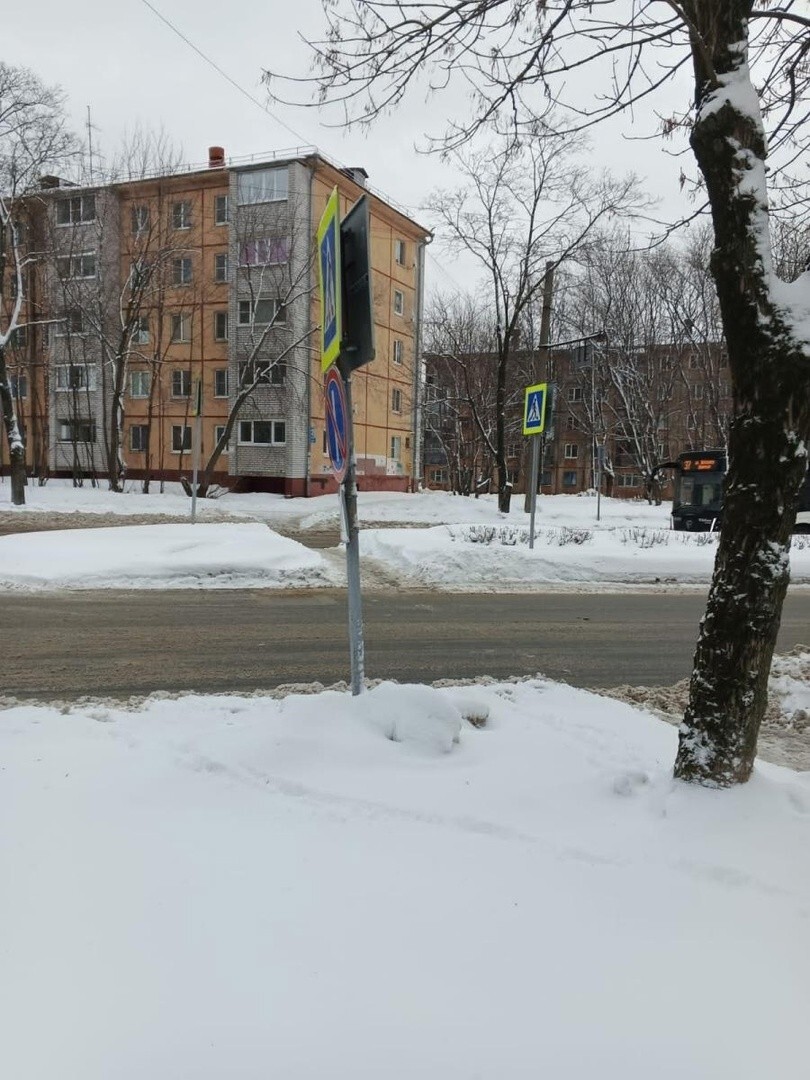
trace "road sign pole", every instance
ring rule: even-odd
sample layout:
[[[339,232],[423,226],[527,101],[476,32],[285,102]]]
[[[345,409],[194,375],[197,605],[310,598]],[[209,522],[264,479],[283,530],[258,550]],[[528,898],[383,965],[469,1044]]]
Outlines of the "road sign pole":
[[[201,443],[202,409],[202,383],[199,379],[194,386],[194,418],[192,459],[193,465],[191,515],[191,523],[196,523],[196,509]]]
[[[359,541],[359,528],[357,510],[356,464],[353,425],[351,376],[350,371],[344,378],[347,412],[347,443],[348,461],[345,479],[341,487],[345,514],[347,537],[346,549],[350,653],[351,663],[351,690],[355,697],[364,691],[364,644],[360,576]]]
[[[539,467],[539,453],[541,436],[531,436],[530,498],[530,517],[529,548],[533,549],[534,545],[535,531],[535,524]]]

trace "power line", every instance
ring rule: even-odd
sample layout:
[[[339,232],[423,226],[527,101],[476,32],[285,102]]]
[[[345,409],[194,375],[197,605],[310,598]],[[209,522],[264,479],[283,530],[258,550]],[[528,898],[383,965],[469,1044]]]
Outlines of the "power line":
[[[307,139],[276,115],[262,102],[237,82],[212,59],[193,42],[148,0],[141,1],[170,29],[204,61],[211,67],[240,93],[291,134],[301,143],[308,143]]]

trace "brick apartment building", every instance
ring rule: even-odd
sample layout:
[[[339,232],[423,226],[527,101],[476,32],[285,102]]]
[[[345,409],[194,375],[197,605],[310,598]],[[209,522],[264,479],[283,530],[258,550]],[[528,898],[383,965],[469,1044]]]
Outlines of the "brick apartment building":
[[[506,458],[516,493],[524,491],[529,467],[528,440],[522,436],[523,388],[534,381],[547,381],[553,389],[551,414],[547,414],[542,456],[541,491],[547,494],[583,492],[594,486],[594,459],[598,446],[604,446],[607,465],[602,478],[603,493],[630,498],[646,495],[651,465],[671,459],[684,450],[724,446],[732,406],[727,364],[721,343],[689,342],[676,345],[661,343],[648,350],[622,350],[606,345],[554,350],[548,357],[515,356],[508,398]],[[474,490],[476,482],[486,491],[495,466],[477,433],[469,405],[458,394],[447,364],[439,358],[425,357],[424,447],[426,487]],[[492,356],[468,357],[466,363],[493,366]],[[476,405],[479,415],[487,413],[484,393]],[[487,386],[487,377],[469,380],[479,386]]]
[[[418,481],[420,464],[419,363],[426,229],[367,187],[364,169],[341,169],[314,150],[255,161],[227,162],[222,148],[212,147],[207,166],[120,182],[78,187],[54,177],[43,178],[39,190],[26,196],[20,242],[27,259],[23,319],[6,357],[19,417],[26,435],[28,468],[43,475],[104,477],[109,467],[111,410],[120,391],[120,454],[126,478],[176,479],[190,473],[196,385],[202,382],[202,464],[216,444],[246,382],[253,388],[238,408],[232,433],[210,479],[227,486],[297,495],[318,494],[333,487],[326,446],[322,381],[315,329],[320,321],[312,238],[331,190],[338,186],[343,214],[364,193],[369,199],[376,358],[354,376],[355,434],[359,483],[365,488],[407,490]],[[2,440],[0,471],[8,471],[7,448]]]

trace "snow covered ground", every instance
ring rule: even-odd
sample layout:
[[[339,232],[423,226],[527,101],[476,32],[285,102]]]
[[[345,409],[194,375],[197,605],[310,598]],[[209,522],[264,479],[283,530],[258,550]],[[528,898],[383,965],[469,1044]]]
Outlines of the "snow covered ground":
[[[806,1026],[810,932],[810,776],[760,764],[748,786],[721,794],[671,781],[676,731],[642,711],[571,688],[533,680],[512,684],[436,689],[383,684],[357,699],[335,692],[279,699],[224,697],[151,700],[142,706],[15,707],[0,713],[0,865],[2,1073],[17,1080],[151,1080],[250,1078],[365,1080],[535,1080],[683,1080],[798,1080],[807,1076]]]
[[[596,499],[570,496],[545,497],[539,517],[534,550],[528,548],[528,518],[518,506],[509,516],[499,514],[494,499],[469,500],[438,493],[407,495],[361,492],[360,509],[366,522],[408,522],[411,527],[362,527],[361,550],[366,587],[374,587],[379,567],[386,586],[397,580],[407,586],[468,590],[655,584],[701,585],[710,582],[718,536],[670,531],[666,509],[638,502],[602,500],[602,521],[595,522]],[[270,527],[293,529],[305,541],[308,530],[337,525],[337,496],[331,495],[309,500],[288,500],[266,495],[247,495],[200,503],[205,511],[199,524],[168,524],[11,534],[0,538],[0,587],[19,589],[192,587],[205,588],[336,585],[345,581],[345,561],[340,551],[315,552],[277,534]],[[136,516],[147,521],[163,507],[165,513],[188,512],[189,500],[183,495],[113,495],[99,490],[49,486],[34,491],[43,501],[8,513],[6,522],[21,514],[37,522],[40,510],[50,510],[49,524],[69,522],[67,507],[104,522]],[[791,555],[792,584],[810,584],[810,538],[796,536]],[[232,517],[256,519],[253,523],[235,522]]]

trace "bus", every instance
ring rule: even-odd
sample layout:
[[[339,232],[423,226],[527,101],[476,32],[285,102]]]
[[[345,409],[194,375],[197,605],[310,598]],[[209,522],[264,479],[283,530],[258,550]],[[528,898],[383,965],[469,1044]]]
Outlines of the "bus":
[[[723,498],[723,484],[727,469],[727,458],[725,449],[689,450],[679,455],[676,461],[664,462],[655,467],[653,475],[666,468],[673,469],[675,473],[672,514],[672,527],[677,530],[703,531],[716,529],[721,525]],[[810,532],[810,472],[808,472],[801,488],[794,532]]]

